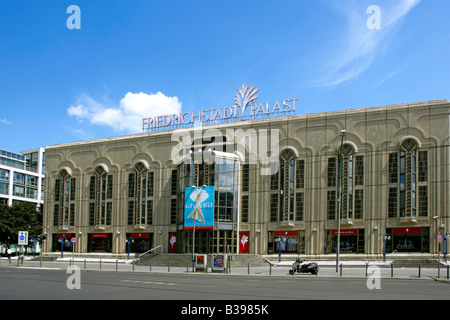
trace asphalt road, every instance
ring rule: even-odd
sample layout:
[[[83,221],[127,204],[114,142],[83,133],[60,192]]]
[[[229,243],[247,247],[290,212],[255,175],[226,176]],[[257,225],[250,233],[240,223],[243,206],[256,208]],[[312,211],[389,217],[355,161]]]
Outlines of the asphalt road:
[[[197,301],[215,300],[228,301],[247,301],[300,300],[304,299],[323,300],[390,300],[394,299],[409,300],[446,300],[450,298],[450,281],[437,281],[431,278],[415,279],[400,279],[384,278],[380,279],[380,289],[368,289],[366,278],[322,278],[309,275],[289,276],[262,276],[180,273],[150,273],[119,271],[83,271],[69,272],[63,269],[24,267],[2,267],[0,271],[0,300],[164,300]]]

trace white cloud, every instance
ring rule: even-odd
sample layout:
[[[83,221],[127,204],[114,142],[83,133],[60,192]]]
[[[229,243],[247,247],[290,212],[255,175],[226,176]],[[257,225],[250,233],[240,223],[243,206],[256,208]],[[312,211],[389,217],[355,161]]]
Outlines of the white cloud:
[[[0,119],[0,123],[2,123],[6,125],[11,125],[12,123],[8,120],[6,119],[8,118],[3,118],[5,119]]]
[[[174,114],[181,113],[182,104],[177,97],[166,97],[163,93],[159,92],[155,94],[137,93],[128,92],[121,100],[118,106],[109,106],[110,102],[99,102],[87,95],[82,94],[76,103],[70,106],[67,110],[68,115],[76,117],[80,122],[87,120],[91,124],[109,126],[113,128],[115,132],[137,133],[142,130],[142,118],[151,117],[169,114]]]
[[[332,86],[340,84],[353,79],[357,77],[367,70],[378,56],[384,54],[389,47],[389,39],[395,34],[396,28],[405,16],[415,7],[419,4],[421,0],[380,0],[376,1],[370,0],[349,0],[336,2],[327,0],[326,5],[333,5],[332,10],[343,14],[348,22],[347,29],[340,41],[341,45],[339,45],[330,50],[330,55],[326,57],[325,69],[324,74],[315,84],[321,86]],[[365,11],[369,6],[374,4],[379,5],[381,12],[381,30],[367,28],[367,20],[372,16]]]

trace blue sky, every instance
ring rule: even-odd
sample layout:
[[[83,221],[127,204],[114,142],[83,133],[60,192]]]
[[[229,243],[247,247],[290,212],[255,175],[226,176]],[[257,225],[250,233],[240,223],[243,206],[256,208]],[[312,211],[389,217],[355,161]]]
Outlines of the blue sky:
[[[68,142],[138,133],[143,117],[213,108],[221,108],[234,105],[234,94],[244,83],[259,87],[259,102],[298,98],[296,113],[300,114],[450,98],[450,0],[346,0],[222,1],[141,0],[125,1],[81,0],[0,0],[0,148],[18,152],[36,147]],[[81,29],[68,29],[67,22],[73,15],[67,9],[71,4],[80,7]],[[367,22],[375,13],[366,11],[373,4],[380,9],[380,29],[369,29]]]

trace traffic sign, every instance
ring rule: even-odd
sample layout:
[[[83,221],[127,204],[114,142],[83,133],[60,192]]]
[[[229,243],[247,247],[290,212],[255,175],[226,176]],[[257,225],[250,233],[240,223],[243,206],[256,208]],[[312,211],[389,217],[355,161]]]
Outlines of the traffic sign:
[[[18,234],[18,244],[21,245],[28,245],[28,231],[19,231]]]
[[[77,240],[74,236],[72,239],[71,237],[71,242],[74,243],[76,243]]]
[[[438,242],[441,243],[443,239],[442,235],[439,235],[438,238]]]

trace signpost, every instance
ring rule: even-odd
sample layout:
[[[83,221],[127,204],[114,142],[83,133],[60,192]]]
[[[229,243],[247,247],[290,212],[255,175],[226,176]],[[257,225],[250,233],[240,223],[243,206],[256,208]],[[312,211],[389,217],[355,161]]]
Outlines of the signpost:
[[[73,238],[72,236],[71,241],[73,245],[72,244],[73,258],[73,264],[74,262],[74,258],[75,244],[77,240],[74,236]]]
[[[439,234],[437,238],[438,242],[438,278],[440,278],[440,258],[441,244],[443,240],[443,238],[441,234]]]
[[[18,244],[21,246],[20,249],[18,260],[18,264],[19,264],[19,260],[21,260],[21,264],[23,264],[23,246],[28,244],[28,231],[19,231],[18,234]]]
[[[24,246],[22,245],[27,245],[28,243],[28,231],[19,231],[18,236],[18,244]]]

